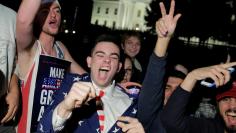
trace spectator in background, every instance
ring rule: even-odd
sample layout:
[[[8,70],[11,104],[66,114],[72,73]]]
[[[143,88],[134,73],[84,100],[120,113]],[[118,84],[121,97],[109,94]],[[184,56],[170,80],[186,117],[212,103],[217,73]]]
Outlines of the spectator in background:
[[[206,118],[214,118],[217,112],[217,110],[215,104],[211,104],[213,103],[211,101],[214,99],[203,97],[199,105],[199,106],[193,115],[194,116],[198,118],[203,118],[201,117]]]
[[[16,32],[16,39],[17,43],[19,76],[21,80],[21,88],[23,92],[23,108],[22,115],[18,128],[19,132],[33,132],[37,127],[31,128],[31,122],[33,118],[39,121],[36,115],[32,115],[33,105],[38,106],[40,105],[35,105],[34,101],[35,97],[41,94],[42,93],[35,93],[35,94],[39,94],[34,96],[35,91],[37,91],[36,87],[36,79],[39,66],[39,60],[42,55],[50,56],[59,59],[63,59],[71,62],[69,69],[70,72],[81,74],[85,73],[84,69],[74,61],[66,47],[60,41],[56,41],[55,37],[58,33],[60,27],[61,21],[61,6],[57,0],[23,0],[18,11],[17,19]],[[37,90],[42,90],[41,88]]]
[[[125,54],[126,54],[131,58],[133,66],[133,75],[131,79],[132,82],[136,82],[141,83],[143,78],[142,71],[143,73],[143,69],[142,66],[138,60],[136,58],[140,51],[141,47],[141,39],[140,35],[136,32],[132,31],[125,33],[122,36],[122,45],[121,43],[122,49],[123,49]]]
[[[200,85],[197,84],[195,88],[192,93],[192,96],[191,96],[188,108],[190,108],[189,113],[192,116],[199,118],[213,118],[216,116],[217,112],[217,104],[215,100],[216,90],[217,89],[210,89],[204,86]],[[216,64],[229,63],[231,60],[229,50],[230,49],[224,46],[214,46],[209,53],[208,57],[206,58],[208,63],[207,66],[213,65]]]
[[[18,86],[18,79],[16,75],[14,73],[14,63],[16,51],[15,37],[16,17],[16,12],[9,8],[1,4],[0,5],[0,37],[0,106],[1,104],[0,113],[0,118],[1,122],[0,127],[0,132],[8,133],[12,133],[15,132],[15,127],[12,123],[8,123],[15,115],[18,109],[20,90]]]
[[[117,82],[118,82],[121,87],[122,88],[129,94],[131,95],[129,96],[135,97],[137,98],[139,94],[141,88],[141,84],[135,82],[131,82],[131,79],[133,75],[133,66],[131,58],[129,56],[125,55],[123,62],[121,59],[122,64],[123,64],[121,68],[119,73],[116,74],[115,78]]]
[[[168,70],[167,68],[167,75],[166,73],[167,78],[167,82],[165,86],[164,99],[164,105],[166,104],[169,98],[172,94],[173,92],[183,81],[188,72],[188,71],[183,65],[179,64],[177,64],[173,69],[172,67]]]
[[[128,56],[125,57],[124,68],[124,72],[125,72],[122,80],[121,83],[130,82],[133,74],[133,66],[131,58]]]
[[[174,91],[167,103],[162,113],[161,120],[167,131],[171,133],[228,133],[232,133],[236,132],[236,118],[235,120],[236,112],[236,88],[233,83],[233,87],[227,87],[226,83],[230,80],[230,72],[226,69],[236,65],[236,61],[232,63],[223,64],[200,68],[196,69],[188,73],[186,77],[179,87]],[[214,119],[195,118],[190,116],[186,115],[186,107],[189,101],[190,96],[193,89],[198,80],[199,81],[207,78],[211,78],[216,85],[219,91],[217,97],[216,96],[219,113]],[[226,88],[218,88],[220,86],[224,86]]]
[[[131,79],[133,72],[133,66],[131,58],[129,56],[125,55],[124,57],[125,58],[121,60],[122,64],[123,64],[119,72],[119,73],[116,74],[115,78],[117,82],[122,83],[130,82],[131,80]]]

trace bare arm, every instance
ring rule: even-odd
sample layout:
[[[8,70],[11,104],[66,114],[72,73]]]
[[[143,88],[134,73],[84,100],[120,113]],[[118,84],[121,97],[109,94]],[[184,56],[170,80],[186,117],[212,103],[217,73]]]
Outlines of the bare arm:
[[[8,109],[7,113],[3,119],[2,118],[1,123],[4,123],[10,121],[15,115],[18,109],[19,105],[20,89],[18,85],[18,78],[14,73],[10,82],[10,86],[8,90],[8,92],[6,98],[6,102],[8,105]]]
[[[196,69],[189,73],[184,80],[181,85],[182,86],[180,87],[189,92],[191,92],[195,85],[198,80],[202,80],[208,78],[210,78],[215,81],[216,87],[221,86],[227,83],[230,79],[230,72],[226,69],[228,68],[236,65],[236,62],[231,62],[233,63],[229,63],[217,65],[201,68]]]
[[[181,15],[182,14],[178,14],[174,16],[175,5],[175,1],[173,0],[171,2],[171,6],[169,12],[169,14],[166,13],[166,10],[164,5],[161,1],[160,6],[160,8],[162,16],[156,23],[156,31],[158,35],[158,39],[155,47],[154,52],[157,56],[161,57],[165,56],[168,45],[171,38],[175,30],[177,22]]]
[[[158,35],[158,39],[155,47],[154,52],[156,56],[151,56],[149,63],[142,86],[142,88],[139,97],[138,108],[139,106],[138,113],[138,118],[143,125],[145,129],[147,132],[151,132],[154,126],[159,126],[160,128],[160,125],[156,125],[153,123],[159,123],[158,120],[159,115],[162,108],[163,98],[163,84],[165,72],[166,59],[165,57],[167,48],[172,35],[173,34],[178,20],[180,16],[180,14],[173,16],[174,12],[175,1],[173,0],[171,2],[171,7],[168,15],[166,12],[166,10],[163,4],[164,3],[160,3],[160,7],[162,14],[162,18],[159,19],[156,23],[156,31]],[[161,128],[158,129],[161,131]]]
[[[21,4],[18,11],[16,25],[16,37],[18,52],[20,53],[30,47],[32,43],[34,38],[33,35],[33,22],[39,8],[41,3],[41,0],[22,0]]]

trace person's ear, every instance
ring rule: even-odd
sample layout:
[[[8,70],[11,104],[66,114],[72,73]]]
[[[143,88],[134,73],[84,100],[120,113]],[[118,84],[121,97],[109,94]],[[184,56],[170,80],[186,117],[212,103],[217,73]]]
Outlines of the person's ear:
[[[117,70],[117,74],[121,69],[122,67],[122,63],[119,63],[119,66]]]
[[[124,51],[124,43],[121,43],[121,47]]]
[[[91,57],[89,55],[86,59],[88,68],[91,68]]]

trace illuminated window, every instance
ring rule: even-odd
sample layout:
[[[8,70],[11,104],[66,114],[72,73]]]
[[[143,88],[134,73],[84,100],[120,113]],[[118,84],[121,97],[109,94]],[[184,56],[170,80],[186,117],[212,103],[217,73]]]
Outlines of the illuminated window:
[[[100,11],[100,7],[97,8],[97,12],[99,15]]]
[[[105,19],[104,24],[105,27],[107,25],[107,21]]]
[[[115,20],[114,22],[113,20],[113,28],[115,28],[116,24]]]
[[[135,30],[140,30],[139,25],[140,24],[135,24]]]
[[[96,20],[95,23],[95,25],[98,25],[98,20]]]
[[[106,12],[104,13],[108,14],[109,12],[109,8],[106,8]]]
[[[117,13],[118,9],[116,8],[115,7],[114,14],[117,15]]]
[[[141,15],[141,10],[138,10],[137,17],[140,17]]]

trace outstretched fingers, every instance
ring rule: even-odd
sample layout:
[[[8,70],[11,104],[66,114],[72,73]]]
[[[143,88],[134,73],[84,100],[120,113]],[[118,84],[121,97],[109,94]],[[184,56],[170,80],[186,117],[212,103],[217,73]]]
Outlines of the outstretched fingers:
[[[169,15],[174,16],[175,6],[175,1],[173,0],[171,0],[171,4],[169,12]]]
[[[220,65],[224,68],[228,68],[231,67],[236,66],[236,62],[232,62],[228,63],[222,64]]]
[[[159,4],[162,16],[163,18],[166,14],[166,10],[164,5],[163,2],[160,2]]]
[[[180,12],[179,14],[175,15],[173,19],[174,23],[177,23],[179,19],[181,16]]]

